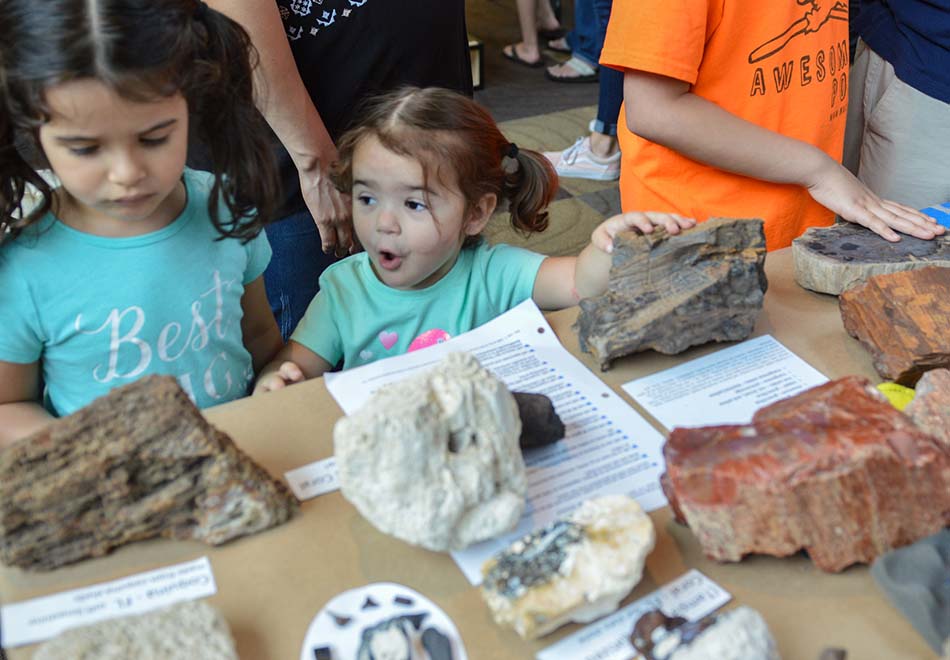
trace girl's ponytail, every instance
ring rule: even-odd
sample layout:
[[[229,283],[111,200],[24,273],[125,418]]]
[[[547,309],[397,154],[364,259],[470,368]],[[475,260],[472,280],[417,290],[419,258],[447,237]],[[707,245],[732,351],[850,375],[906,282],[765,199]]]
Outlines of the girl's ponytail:
[[[553,200],[557,190],[557,175],[551,163],[541,154],[535,151],[520,149],[514,143],[510,143],[505,155],[502,159],[502,168],[505,172],[502,196],[508,200],[512,227],[526,233],[542,232],[548,227],[548,214],[545,209]]]

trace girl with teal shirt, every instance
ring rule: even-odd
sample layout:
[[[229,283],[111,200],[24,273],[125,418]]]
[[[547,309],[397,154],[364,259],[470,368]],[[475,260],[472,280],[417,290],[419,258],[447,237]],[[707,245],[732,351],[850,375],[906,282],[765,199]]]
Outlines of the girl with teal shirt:
[[[283,343],[265,297],[262,275],[271,252],[260,230],[273,211],[277,177],[262,123],[254,107],[251,45],[245,32],[233,21],[193,0],[7,0],[0,5],[0,298],[0,445],[43,427],[54,416],[69,414],[112,389],[149,374],[172,374],[200,407],[245,396],[256,372],[273,357]],[[207,143],[214,172],[196,172],[185,167],[189,134]],[[39,175],[38,167],[50,168],[57,181]]]
[[[557,178],[552,165],[539,153],[518,148],[504,137],[487,111],[467,97],[440,88],[406,88],[373,99],[354,128],[341,138],[337,186],[351,197],[355,233],[365,251],[331,265],[320,278],[320,290],[287,344],[261,374],[254,393],[279,389],[290,383],[322,375],[340,362],[345,369],[432,345],[485,323],[531,297],[542,309],[560,309],[605,291],[610,270],[613,235],[628,228],[650,233],[658,225],[674,234],[693,225],[694,221],[670,214],[631,213],[608,218],[593,231],[590,244],[577,256],[549,257],[507,245],[490,245],[479,237],[500,202],[506,202],[513,227],[525,233],[543,231],[547,225],[546,208],[556,192]]]

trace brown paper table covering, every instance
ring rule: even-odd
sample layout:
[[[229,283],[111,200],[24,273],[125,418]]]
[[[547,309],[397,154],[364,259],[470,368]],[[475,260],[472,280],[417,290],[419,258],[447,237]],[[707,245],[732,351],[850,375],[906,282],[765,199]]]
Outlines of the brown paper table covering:
[[[219,590],[209,601],[225,614],[243,660],[297,659],[308,624],[321,607],[339,592],[377,581],[404,583],[435,601],[456,621],[471,660],[528,658],[577,628],[574,624],[531,644],[494,624],[476,588],[470,586],[449,556],[418,549],[379,533],[336,491],[302,503],[301,513],[284,526],[213,549],[197,542],[157,540],[128,545],[109,556],[46,573],[31,573],[0,566],[0,602],[5,604],[109,580],[208,555]],[[737,564],[718,564],[705,558],[690,531],[673,522],[668,507],[651,514],[657,530],[657,546],[648,559],[643,580],[624,604],[641,597],[695,567],[732,593],[735,602],[750,605],[763,613],[786,660],[815,660],[824,646],[844,647],[852,660],[930,658],[935,657],[911,626],[885,601],[863,565],[836,575],[820,572],[802,555],[789,558],[750,557]],[[332,426],[341,413],[320,378],[264,397],[246,399],[208,410],[206,416],[275,476],[332,454]],[[769,290],[754,334],[770,334],[831,379],[854,373],[879,381],[863,348],[843,331],[835,297],[805,291],[794,284],[790,249],[768,255]],[[629,401],[619,385],[724,347],[712,345],[695,348],[675,357],[650,352],[623,358],[600,377]],[[574,308],[547,315],[563,344],[597,374],[595,361],[580,353],[571,326],[578,310]],[[30,657],[30,647],[9,651],[11,660]]]

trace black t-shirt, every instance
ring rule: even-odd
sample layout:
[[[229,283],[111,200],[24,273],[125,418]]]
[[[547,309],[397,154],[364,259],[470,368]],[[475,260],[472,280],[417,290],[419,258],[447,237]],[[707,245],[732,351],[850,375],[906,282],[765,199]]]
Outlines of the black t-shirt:
[[[360,102],[367,97],[405,84],[446,87],[472,96],[472,80],[463,0],[276,0],[300,75],[331,137],[336,141],[355,118]],[[285,201],[280,217],[305,208],[299,190],[299,179],[288,154],[278,146]]]

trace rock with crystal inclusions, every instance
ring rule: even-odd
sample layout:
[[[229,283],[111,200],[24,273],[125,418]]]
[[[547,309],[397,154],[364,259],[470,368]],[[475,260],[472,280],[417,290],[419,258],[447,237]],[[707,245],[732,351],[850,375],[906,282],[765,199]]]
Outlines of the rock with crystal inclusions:
[[[750,552],[786,557],[804,548],[819,569],[837,572],[856,562],[868,562],[888,551],[934,533],[950,523],[950,451],[889,404],[865,379],[851,376],[828,383],[760,409],[749,425],[674,428],[664,448],[667,470],[660,481],[677,518],[691,528],[707,556],[722,561],[737,561]]]
[[[615,239],[608,289],[604,294],[580,301],[581,311],[574,327],[582,350],[591,353],[605,370],[618,357],[648,349],[667,354],[677,354],[692,346],[714,341],[720,342],[746,339],[751,333],[763,304],[767,283],[764,269],[765,241],[762,220],[713,218],[677,235],[670,235],[662,228],[648,234],[621,232]]]
[[[848,333],[857,338],[870,354],[875,368],[882,377],[912,388],[922,374],[930,369],[950,367],[950,295],[950,268],[929,267],[920,269],[875,276],[841,294],[839,304],[843,324]]]
[[[621,601],[641,579],[645,558],[654,547],[655,533],[651,520],[633,499],[621,494],[593,499],[584,503],[568,517],[524,537],[485,563],[482,569],[482,594],[497,624],[512,627],[524,639],[536,639],[570,621],[589,622],[616,609]]]
[[[743,606],[717,615],[711,615],[697,621],[688,621],[681,617],[669,617],[659,610],[652,610],[639,617],[629,641],[645,660],[779,660],[777,646],[764,620],[759,613],[750,608]]]
[[[524,463],[518,441],[521,429],[517,404],[505,385],[481,366],[472,355],[454,352],[431,370],[379,389],[356,414],[339,420],[334,429],[334,446],[342,494],[379,530],[415,545],[438,551],[459,549],[513,529],[523,512],[527,485]]]
[[[926,240],[904,235],[897,244],[887,241],[872,231],[856,223],[845,222],[826,227],[812,227],[791,243],[796,283],[805,288],[817,292],[838,295],[849,288],[878,275],[933,266],[950,267],[950,234]]]
[[[283,523],[297,510],[296,501],[283,484],[274,479],[235,446],[228,436],[209,425],[172,376],[151,376],[120,388],[0,452],[0,560],[7,565],[46,570],[104,554],[123,544],[153,537],[200,540],[215,545]]]

